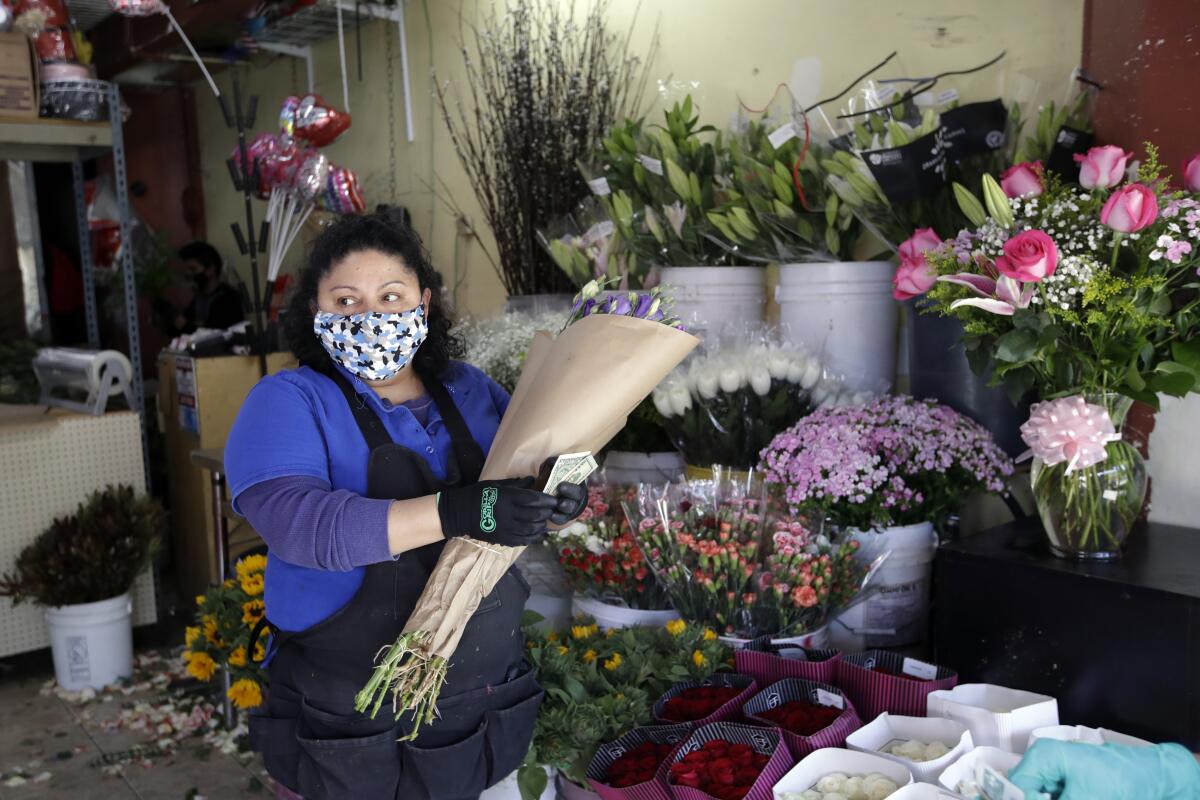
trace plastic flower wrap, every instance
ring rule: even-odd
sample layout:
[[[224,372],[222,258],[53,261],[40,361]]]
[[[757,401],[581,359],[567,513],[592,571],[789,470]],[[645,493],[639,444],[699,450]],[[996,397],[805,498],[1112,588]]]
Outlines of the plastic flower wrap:
[[[666,590],[675,609],[689,622],[707,624],[722,634],[754,638],[755,575],[758,568],[766,502],[765,484],[754,476],[738,479],[718,467],[712,480],[695,480],[664,486],[641,486],[637,497],[622,504],[660,585]]]
[[[621,504],[636,495],[636,487],[617,487],[598,482],[590,484],[587,508],[573,523],[551,534],[550,541],[576,593],[633,609],[660,610],[670,607],[665,594],[658,585],[637,539],[633,534]]]
[[[709,343],[705,353],[699,354],[668,376],[656,389],[652,397],[670,437],[690,465],[705,468],[716,463],[744,471],[756,465],[761,451],[778,433],[821,406],[864,402],[869,396],[846,388],[840,379],[828,373],[819,358],[807,348],[782,342],[772,335],[766,336],[743,330]]]
[[[594,198],[586,198],[573,214],[562,218],[537,232],[538,240],[559,267],[571,280],[575,286],[581,288],[592,280],[613,281],[623,290],[648,288],[654,284],[645,267],[619,233],[617,227],[604,206]]]
[[[239,560],[236,565],[235,576],[197,598],[196,626],[186,628],[183,658],[189,675],[203,681],[211,681],[222,667],[230,670],[231,685],[227,695],[239,709],[259,707],[263,699],[263,689],[267,681],[266,672],[260,665],[265,655],[266,636],[261,636],[250,652],[250,633],[264,613],[263,595],[266,556],[254,555]]]
[[[938,403],[900,396],[879,398],[861,407],[831,407],[819,410],[776,437],[761,455],[765,479],[782,487],[787,504],[840,527],[867,529],[939,520],[957,508],[973,490],[1003,492],[1014,465],[981,425]]]
[[[500,316],[482,319],[468,318],[462,321],[456,330],[465,343],[465,360],[476,366],[511,394],[515,387],[525,362],[525,358],[535,333],[540,330],[555,330],[562,325],[562,315],[558,313],[531,314],[522,312],[511,312]]]

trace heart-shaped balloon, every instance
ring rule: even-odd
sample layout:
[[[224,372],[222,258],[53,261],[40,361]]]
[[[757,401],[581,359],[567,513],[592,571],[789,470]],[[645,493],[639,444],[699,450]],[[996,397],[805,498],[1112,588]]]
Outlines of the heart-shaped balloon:
[[[304,152],[300,165],[292,185],[292,190],[296,197],[303,202],[310,203],[317,199],[325,191],[330,169],[330,163],[327,157],[318,151],[310,149]]]
[[[255,195],[262,199],[266,199],[269,195],[270,189],[274,184],[274,175],[277,171],[276,162],[281,149],[281,143],[277,135],[270,133],[262,133],[246,146],[246,156],[252,166],[257,161],[259,171],[257,184],[254,188]],[[240,172],[242,167],[240,148],[235,147],[231,155],[234,164]]]
[[[326,146],[338,138],[351,125],[351,118],[349,114],[340,111],[325,103],[319,95],[309,94],[300,98],[294,114],[295,125],[294,136],[316,147]]]
[[[333,165],[330,169],[325,191],[322,197],[322,205],[329,210],[338,214],[362,213],[365,209],[365,201],[361,191],[356,173],[348,168]]]
[[[124,16],[133,17],[148,16],[165,12],[165,7],[162,0],[109,0],[109,7],[115,12]]]

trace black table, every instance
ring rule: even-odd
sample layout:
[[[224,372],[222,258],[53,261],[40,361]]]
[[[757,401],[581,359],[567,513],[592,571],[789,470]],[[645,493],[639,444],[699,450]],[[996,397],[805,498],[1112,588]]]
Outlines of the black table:
[[[933,637],[935,661],[958,669],[961,682],[986,682],[1039,692],[1058,697],[1061,722],[1107,728],[1156,741],[1177,741],[1200,752],[1200,530],[1151,523],[1135,531],[1122,559],[1114,562],[1072,562],[1051,556],[1039,521],[1029,518],[939,548],[935,564]]]

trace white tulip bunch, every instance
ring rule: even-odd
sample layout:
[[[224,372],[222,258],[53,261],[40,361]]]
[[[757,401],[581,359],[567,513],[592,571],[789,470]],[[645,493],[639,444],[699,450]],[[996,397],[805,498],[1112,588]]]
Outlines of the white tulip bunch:
[[[694,466],[718,464],[745,470],[756,464],[759,452],[775,435],[819,407],[865,403],[870,395],[849,390],[838,377],[828,374],[819,357],[803,347],[762,341],[720,348],[694,358],[668,376],[655,390],[651,397],[674,443]]]

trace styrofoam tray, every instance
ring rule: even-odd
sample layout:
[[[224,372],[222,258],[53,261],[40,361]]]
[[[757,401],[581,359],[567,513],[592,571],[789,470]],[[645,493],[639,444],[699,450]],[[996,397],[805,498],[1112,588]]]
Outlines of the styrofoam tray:
[[[1102,728],[1093,728],[1081,725],[1077,726],[1058,725],[1035,729],[1030,735],[1030,744],[1039,739],[1053,739],[1062,741],[1079,742],[1094,744],[1111,744],[1146,747],[1153,746],[1151,742],[1125,734]]]
[[[985,746],[974,748],[956,761],[939,776],[938,783],[943,787],[953,792],[958,792],[958,786],[965,780],[974,780],[977,764],[984,763],[1006,774],[1020,762],[1022,756],[994,747]]]
[[[970,730],[975,746],[990,746],[1020,754],[1026,751],[1032,730],[1059,724],[1057,700],[1050,696],[988,684],[961,684],[949,690],[940,690],[930,693],[927,699],[927,714],[932,717],[941,717],[960,721]]]
[[[773,788],[774,800],[781,800],[784,792],[802,792],[813,787],[819,779],[831,773],[840,772],[852,775],[882,774],[893,780],[900,788],[911,784],[913,779],[910,771],[900,763],[877,754],[837,748],[826,748],[815,752],[806,757],[788,772]]]
[[[885,712],[868,724],[849,735],[846,740],[846,746],[853,750],[873,753],[901,764],[909,770],[917,782],[935,783],[942,772],[974,747],[972,736],[965,725],[953,719],[891,715]],[[941,741],[950,750],[940,758],[922,762],[918,762],[882,751],[883,747],[896,740],[906,741],[912,739],[926,742]]]

